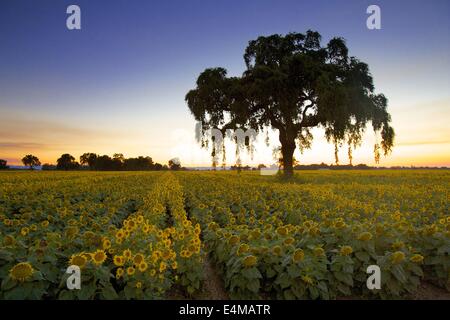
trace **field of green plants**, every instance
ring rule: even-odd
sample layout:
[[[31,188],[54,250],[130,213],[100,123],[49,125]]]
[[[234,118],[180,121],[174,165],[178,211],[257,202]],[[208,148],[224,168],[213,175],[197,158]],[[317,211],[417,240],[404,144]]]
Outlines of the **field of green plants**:
[[[213,266],[228,297],[235,299],[319,299],[358,298],[379,299],[406,298],[415,293],[424,281],[450,292],[450,223],[449,200],[450,172],[442,170],[355,170],[351,171],[299,171],[288,183],[275,176],[262,176],[255,172],[43,172],[0,172],[0,299],[168,299],[176,292],[187,298],[194,298],[201,293],[210,276],[202,270],[206,262]],[[366,285],[368,265],[378,265],[381,270],[381,290],[369,290]],[[66,268],[76,264],[81,270],[81,290],[68,290]]]

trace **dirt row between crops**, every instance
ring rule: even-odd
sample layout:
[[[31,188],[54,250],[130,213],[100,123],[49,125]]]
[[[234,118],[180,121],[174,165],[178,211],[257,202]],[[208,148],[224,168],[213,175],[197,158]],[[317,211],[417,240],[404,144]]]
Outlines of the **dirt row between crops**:
[[[213,265],[209,258],[205,258],[204,269],[205,279],[203,284],[202,291],[194,299],[207,300],[228,300],[229,297],[225,289],[223,281],[216,269]]]

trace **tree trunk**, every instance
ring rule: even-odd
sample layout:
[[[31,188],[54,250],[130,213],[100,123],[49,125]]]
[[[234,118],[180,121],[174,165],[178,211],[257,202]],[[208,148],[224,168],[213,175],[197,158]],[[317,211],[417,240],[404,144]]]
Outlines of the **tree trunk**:
[[[283,159],[284,176],[289,177],[293,176],[293,155],[296,147],[295,140],[295,136],[291,135],[288,135],[280,133],[281,150]]]

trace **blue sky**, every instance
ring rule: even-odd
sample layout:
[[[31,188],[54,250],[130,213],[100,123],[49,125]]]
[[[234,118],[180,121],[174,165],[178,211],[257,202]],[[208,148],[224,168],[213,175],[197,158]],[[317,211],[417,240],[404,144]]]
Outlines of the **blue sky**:
[[[448,125],[450,118],[450,99],[448,91],[450,83],[450,40],[450,1],[276,1],[246,0],[211,1],[189,0],[179,1],[71,0],[3,0],[0,5],[0,157],[15,162],[26,153],[33,152],[46,162],[54,162],[61,153],[69,152],[77,156],[86,151],[104,153],[123,152],[126,156],[149,155],[162,162],[178,154],[173,140],[180,136],[193,135],[194,122],[184,101],[184,95],[192,88],[199,73],[208,67],[223,66],[234,76],[244,72],[243,53],[248,41],[261,35],[318,30],[326,43],[333,35],[346,38],[351,54],[368,63],[374,77],[376,90],[388,96],[397,136],[398,148],[385,164],[413,164],[450,165],[450,136]],[[307,162],[331,162],[333,158],[332,146],[324,144],[322,135],[318,130],[317,143],[300,160]],[[71,4],[80,5],[82,17],[82,29],[70,31],[66,27],[66,7]],[[366,9],[372,3],[381,7],[382,30],[366,29]],[[206,153],[197,150],[199,156],[179,155],[186,164],[199,165],[209,161]],[[370,140],[375,138],[369,136],[356,157],[363,162],[372,163]],[[189,145],[188,150],[195,149],[196,145]]]

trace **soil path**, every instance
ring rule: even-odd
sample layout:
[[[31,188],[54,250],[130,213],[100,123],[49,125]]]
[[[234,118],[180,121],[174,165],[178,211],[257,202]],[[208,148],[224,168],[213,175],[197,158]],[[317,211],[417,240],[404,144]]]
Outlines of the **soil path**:
[[[206,256],[204,266],[204,272],[205,278],[202,290],[195,299],[223,300],[228,300],[229,298],[227,293],[224,287],[224,284],[222,279],[215,268],[211,261]]]

